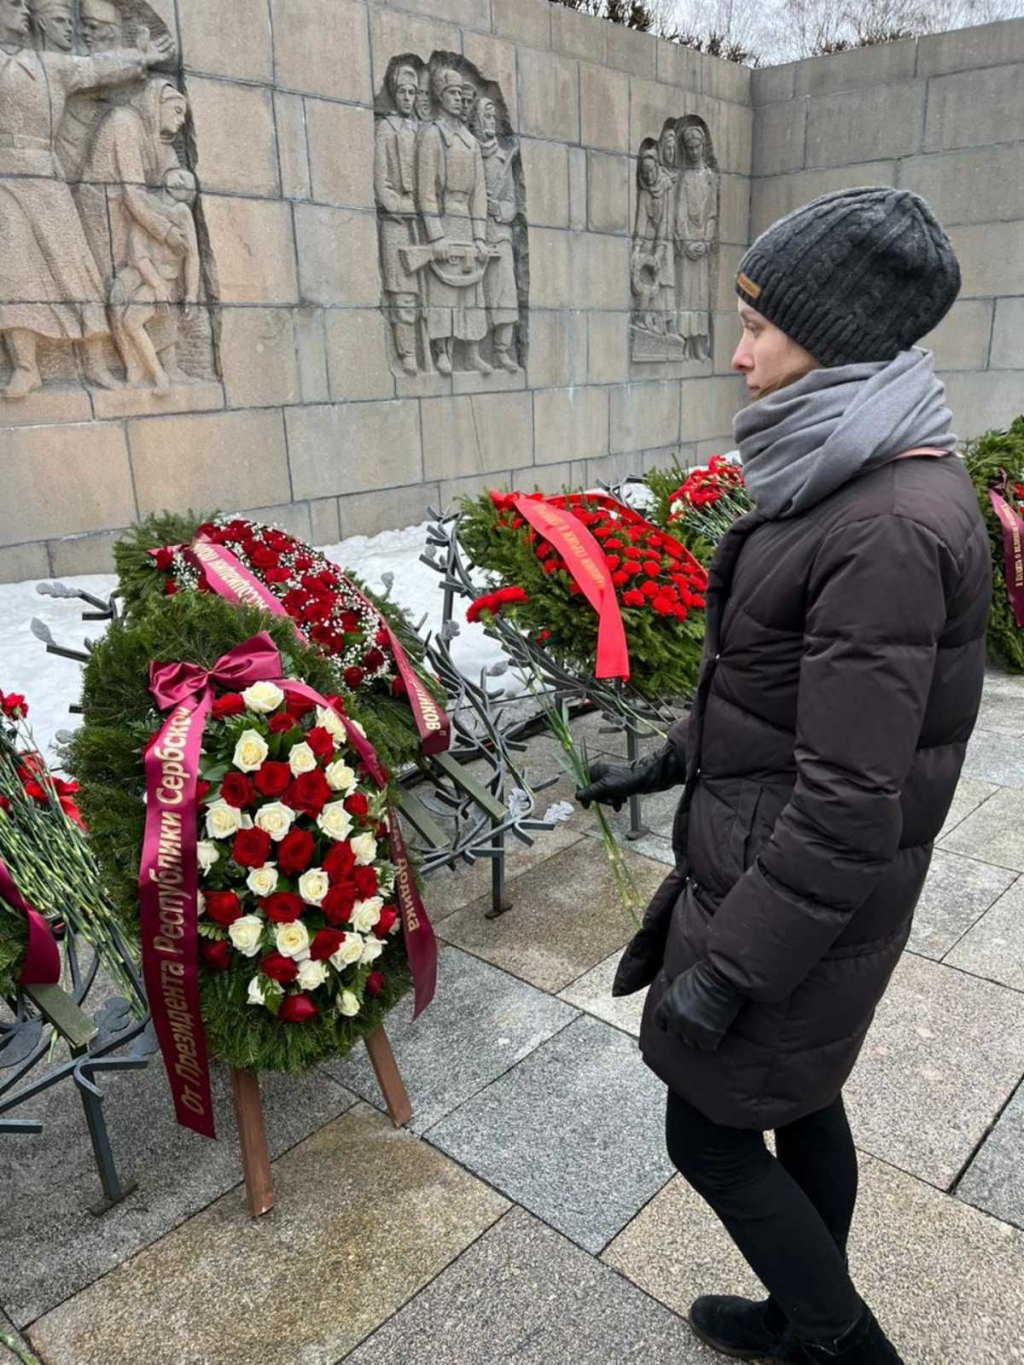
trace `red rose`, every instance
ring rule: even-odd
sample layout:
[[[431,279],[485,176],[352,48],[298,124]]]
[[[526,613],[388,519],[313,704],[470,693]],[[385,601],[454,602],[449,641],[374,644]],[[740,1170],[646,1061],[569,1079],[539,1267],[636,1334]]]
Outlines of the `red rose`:
[[[228,805],[237,809],[241,809],[253,803],[255,799],[253,788],[248,778],[240,772],[229,772],[223,780],[221,788],[221,797]]]
[[[370,996],[376,996],[380,994],[385,984],[385,977],[380,971],[373,971],[368,975],[365,985],[366,994]]]
[[[287,582],[291,579],[291,574],[289,570],[283,567],[274,567],[266,570],[264,574],[265,581],[269,584],[282,584]]]
[[[200,803],[204,801],[211,789],[211,783],[202,779],[197,779],[196,793],[197,799]]]
[[[298,972],[297,963],[274,950],[260,961],[260,971],[269,978],[282,984],[289,984],[297,978]]]
[[[215,970],[225,970],[229,968],[231,955],[230,944],[225,940],[200,940],[200,953],[206,965]]]
[[[232,891],[210,891],[205,893],[205,916],[220,927],[228,927],[242,915],[241,907],[237,894]]]
[[[153,556],[156,568],[160,572],[166,573],[171,567],[173,560],[173,551],[169,548],[163,547],[156,550]]]
[[[298,1023],[305,1022],[315,1017],[319,1011],[309,996],[304,994],[286,996],[282,1001],[277,1016],[279,1021]]]
[[[292,829],[278,845],[278,864],[282,872],[289,876],[297,876],[309,868],[315,849],[315,843],[311,834],[305,830]]]
[[[279,555],[273,550],[264,546],[258,546],[251,555],[250,562],[253,567],[262,570],[271,570],[277,568],[279,564]]]
[[[277,923],[286,923],[296,921],[303,911],[303,903],[297,894],[286,892],[276,892],[260,900],[260,905],[264,912],[271,921]]]
[[[256,828],[239,831],[235,836],[232,846],[232,858],[243,867],[259,868],[265,864],[269,855],[271,843],[270,835],[263,830]]]
[[[351,815],[357,818],[364,818],[368,813],[369,806],[366,796],[360,792],[356,792],[345,799],[343,804],[346,811]]]
[[[165,595],[170,596],[176,595],[179,590],[178,585],[173,579],[169,579],[165,582],[164,591]]]
[[[356,901],[359,897],[354,883],[350,881],[343,881],[331,887],[320,906],[329,923],[336,926],[345,923],[350,917]]]
[[[355,856],[348,841],[340,841],[335,843],[323,862],[323,867],[332,882],[337,882],[349,877],[355,865]]]
[[[310,772],[304,773],[295,779],[285,798],[288,803],[294,810],[316,817],[333,794],[322,771],[317,769]]]
[[[363,660],[363,665],[367,670],[372,671],[379,669],[385,662],[383,653],[378,648],[373,648],[367,652]]]
[[[341,629],[347,633],[352,633],[360,630],[360,622],[358,614],[354,611],[349,610],[342,613],[341,620]]]
[[[285,708],[288,714],[296,719],[303,717],[314,709],[316,704],[307,698],[296,694],[287,694]]]
[[[392,694],[396,697],[404,697],[407,693],[407,687],[405,682],[401,675],[396,675],[393,679],[391,685]]]
[[[377,873],[372,866],[358,866],[353,869],[352,879],[359,893],[360,898],[366,899],[376,894],[378,883]]]
[[[373,931],[374,935],[381,940],[386,937],[396,922],[398,917],[396,912],[393,907],[384,907],[381,912],[377,923]]]
[[[282,762],[266,761],[254,775],[252,780],[257,791],[262,795],[270,797],[278,797],[286,791],[292,780],[291,771],[287,763]]]
[[[310,945],[310,956],[312,960],[324,960],[332,956],[340,947],[346,936],[343,930],[332,929],[323,929],[316,933]]]
[[[292,729],[296,723],[293,717],[284,711],[279,711],[271,716],[268,721],[268,730],[270,734],[279,734],[284,733]]]
[[[219,719],[240,714],[247,710],[243,697],[237,693],[227,693],[215,700],[212,707],[212,716]]]
[[[306,741],[319,761],[323,762],[333,756],[335,747],[333,738],[327,729],[319,725],[309,730],[306,736]]]
[[[356,666],[352,666],[345,669],[343,675],[345,683],[351,690],[355,690],[359,688],[362,683],[364,677],[364,673],[362,669]]]

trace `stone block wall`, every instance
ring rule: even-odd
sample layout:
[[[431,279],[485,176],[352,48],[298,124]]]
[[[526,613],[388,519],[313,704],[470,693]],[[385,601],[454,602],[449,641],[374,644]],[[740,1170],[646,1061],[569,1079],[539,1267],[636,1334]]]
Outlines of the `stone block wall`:
[[[896,185],[924,194],[949,232],[963,266],[963,294],[926,344],[933,347],[947,387],[956,432],[965,437],[1007,423],[1024,410],[1024,104],[1024,19],[843,53],[753,73],[754,133],[750,230],[756,235],[780,215],[821,194],[853,185]]]

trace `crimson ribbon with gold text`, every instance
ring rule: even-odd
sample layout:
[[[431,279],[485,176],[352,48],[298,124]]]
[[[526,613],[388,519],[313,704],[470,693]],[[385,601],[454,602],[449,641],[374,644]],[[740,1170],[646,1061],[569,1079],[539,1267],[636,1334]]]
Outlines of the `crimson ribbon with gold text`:
[[[1007,489],[1008,477],[1004,471],[1000,471],[1001,478],[998,484],[988,490],[994,513],[1000,523],[1003,539],[1005,576],[1007,592],[1017,626],[1024,628],[1024,520],[1013,509],[1003,495]]]
[[[25,957],[17,980],[20,985],[54,985],[60,980],[61,968],[59,951],[50,929],[42,915],[24,899],[5,863],[0,858],[0,899],[24,915],[27,923],[28,935]]]

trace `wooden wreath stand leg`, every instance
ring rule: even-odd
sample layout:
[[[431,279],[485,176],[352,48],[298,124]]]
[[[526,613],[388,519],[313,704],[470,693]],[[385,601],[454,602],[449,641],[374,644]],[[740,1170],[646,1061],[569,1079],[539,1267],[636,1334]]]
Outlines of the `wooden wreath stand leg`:
[[[248,1206],[252,1217],[257,1218],[270,1211],[275,1203],[271,1165],[266,1136],[257,1071],[231,1068],[230,1072]],[[396,1127],[404,1126],[412,1116],[412,1106],[384,1028],[380,1026],[365,1038],[367,1050],[390,1117]]]

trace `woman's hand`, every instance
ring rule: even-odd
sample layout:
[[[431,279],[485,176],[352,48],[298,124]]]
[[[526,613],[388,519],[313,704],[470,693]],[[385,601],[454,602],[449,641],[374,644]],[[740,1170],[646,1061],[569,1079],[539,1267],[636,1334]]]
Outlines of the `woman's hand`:
[[[707,960],[702,960],[678,976],[672,983],[654,1013],[655,1023],[690,1047],[709,1052],[716,1050],[744,1004],[746,997]]]
[[[576,798],[585,809],[593,802],[609,805],[617,812],[631,796],[667,790],[685,781],[685,773],[677,751],[673,746],[667,745],[661,752],[628,765],[593,764],[590,770],[591,784],[576,790]]]

